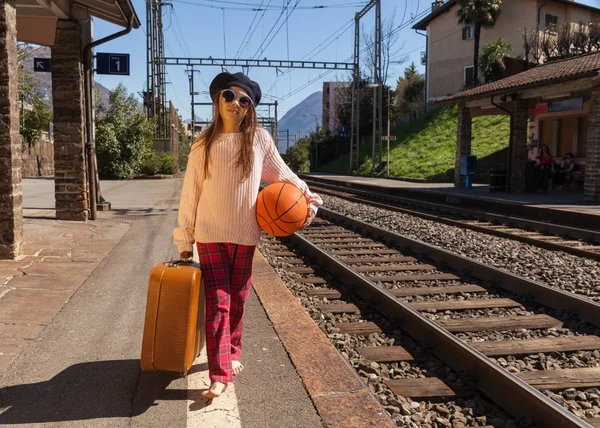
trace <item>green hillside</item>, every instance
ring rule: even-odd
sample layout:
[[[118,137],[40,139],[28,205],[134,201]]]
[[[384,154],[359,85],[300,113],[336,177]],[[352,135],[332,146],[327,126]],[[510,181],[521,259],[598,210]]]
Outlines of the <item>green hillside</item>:
[[[446,172],[454,167],[457,127],[457,107],[442,108],[407,125],[397,127],[391,134],[397,136],[397,141],[390,142],[390,175],[401,177],[427,179]],[[509,130],[509,116],[485,116],[473,119],[472,136],[472,153],[479,158],[487,156],[508,146]],[[317,169],[318,171],[344,174],[348,172],[349,159],[347,155]],[[361,163],[358,174],[369,174],[371,170],[371,156],[372,148],[370,143],[360,147],[360,155]],[[383,152],[383,160],[387,160],[386,143],[384,141]]]

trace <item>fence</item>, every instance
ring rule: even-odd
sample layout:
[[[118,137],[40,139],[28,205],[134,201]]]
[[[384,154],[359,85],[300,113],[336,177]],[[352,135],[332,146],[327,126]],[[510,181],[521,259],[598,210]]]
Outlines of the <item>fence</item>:
[[[54,146],[50,140],[47,132],[44,132],[41,139],[37,143],[30,147],[23,147],[22,156],[22,176],[26,178],[41,177],[54,177]]]
[[[481,158],[477,158],[477,168],[476,173],[473,178],[473,183],[484,184],[489,184],[489,172],[493,170],[506,170],[508,151],[508,147]],[[445,172],[421,181],[428,182],[445,182],[449,183],[454,181],[454,167]]]
[[[404,125],[408,124],[417,119],[425,115],[426,114],[425,107],[421,107],[410,113],[403,116],[397,118],[396,121],[396,126]]]

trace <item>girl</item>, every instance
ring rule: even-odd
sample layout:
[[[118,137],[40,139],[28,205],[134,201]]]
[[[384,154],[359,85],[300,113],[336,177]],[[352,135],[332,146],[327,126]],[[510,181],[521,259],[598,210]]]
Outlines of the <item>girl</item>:
[[[312,221],[322,201],[318,195],[311,193],[306,184],[297,177],[282,160],[268,131],[257,125],[256,106],[262,97],[259,85],[241,73],[232,74],[225,72],[216,76],[209,87],[214,109],[214,120],[194,143],[191,148],[179,206],[178,225],[174,230],[174,241],[183,260],[192,257],[193,244],[196,243],[203,277],[206,300],[206,341],[211,387],[202,394],[207,399],[219,397],[226,389],[234,374],[240,373],[244,366],[240,363],[244,310],[250,291],[253,254],[262,233],[255,219],[255,206],[261,179],[269,183],[286,182],[297,186],[304,194],[309,206],[305,227]]]

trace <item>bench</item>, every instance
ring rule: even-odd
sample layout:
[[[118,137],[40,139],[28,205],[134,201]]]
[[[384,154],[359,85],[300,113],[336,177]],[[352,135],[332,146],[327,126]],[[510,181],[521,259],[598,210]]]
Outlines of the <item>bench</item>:
[[[575,165],[573,171],[571,171],[571,174],[565,177],[565,187],[570,187],[573,185],[570,183],[575,183],[575,185],[582,188],[584,180],[585,174],[585,158],[574,158]],[[563,160],[563,157],[557,157],[553,158],[555,165],[558,169]]]

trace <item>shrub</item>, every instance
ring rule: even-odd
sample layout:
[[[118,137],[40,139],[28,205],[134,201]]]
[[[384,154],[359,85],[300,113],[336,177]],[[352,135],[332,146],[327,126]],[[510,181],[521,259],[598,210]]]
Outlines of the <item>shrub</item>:
[[[140,172],[144,175],[155,175],[160,174],[171,175],[176,173],[177,169],[177,159],[174,154],[152,150],[142,159],[140,166]]]
[[[96,126],[96,139],[99,175],[103,177],[125,179],[134,177],[139,171],[140,165],[148,150],[148,145],[152,143],[154,131],[154,124],[146,118],[146,115],[142,112],[134,95],[128,95],[126,89],[122,84],[110,92],[109,107],[104,117],[98,119]]]
[[[159,170],[159,174],[171,175],[176,173],[178,165],[178,160],[176,156],[170,153],[164,152],[158,152],[159,162],[160,166]]]

